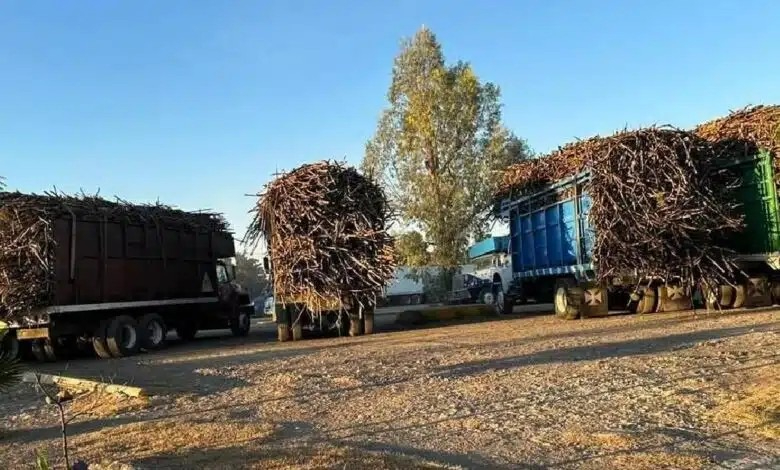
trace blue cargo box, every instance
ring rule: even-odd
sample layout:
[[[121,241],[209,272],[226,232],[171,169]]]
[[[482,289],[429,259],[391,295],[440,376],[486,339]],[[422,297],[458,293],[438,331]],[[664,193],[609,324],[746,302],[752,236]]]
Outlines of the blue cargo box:
[[[500,211],[503,217],[509,219],[510,233],[510,243],[514,278],[525,278],[571,274],[583,276],[594,269],[591,262],[594,234],[589,224],[588,215],[591,205],[590,198],[583,188],[589,177],[589,173],[582,174],[562,180],[538,192],[504,200],[501,204]]]
[[[470,260],[472,260],[489,254],[507,252],[509,248],[509,236],[503,236],[499,237],[491,237],[480,241],[471,246],[468,251],[468,256]]]

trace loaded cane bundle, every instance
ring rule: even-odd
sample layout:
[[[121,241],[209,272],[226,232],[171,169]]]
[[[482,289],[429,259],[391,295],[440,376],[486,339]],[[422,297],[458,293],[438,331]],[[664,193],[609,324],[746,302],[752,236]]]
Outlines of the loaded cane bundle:
[[[393,276],[395,267],[392,240],[385,229],[389,214],[389,205],[381,188],[354,169],[338,163],[325,161],[302,166],[273,180],[259,197],[245,241],[254,245],[261,237],[265,238],[271,258],[276,300],[306,304],[312,310],[323,310],[335,304],[346,303],[354,305],[373,306],[382,289]]]
[[[190,213],[159,204],[147,205],[135,205],[119,200],[113,202],[94,196],[72,196],[54,192],[37,195],[0,192],[0,320],[6,320],[23,315],[38,307],[47,306],[56,283],[55,274],[55,251],[58,241],[55,235],[55,222],[60,218],[136,224],[150,224],[154,226],[181,227],[191,230],[228,231],[225,219],[218,215],[198,212]]]
[[[586,190],[592,201],[589,217],[590,225],[595,231],[593,256],[599,278],[630,274],[668,279],[681,278],[691,282],[703,281],[713,285],[730,281],[735,271],[731,252],[719,246],[725,234],[742,228],[742,221],[731,198],[730,188],[734,185],[715,165],[715,151],[710,143],[694,134],[672,128],[651,128],[634,131],[623,131],[609,137],[596,137],[562,147],[548,156],[513,166],[505,172],[503,195],[510,191],[531,192],[559,179],[585,171],[591,174]]]

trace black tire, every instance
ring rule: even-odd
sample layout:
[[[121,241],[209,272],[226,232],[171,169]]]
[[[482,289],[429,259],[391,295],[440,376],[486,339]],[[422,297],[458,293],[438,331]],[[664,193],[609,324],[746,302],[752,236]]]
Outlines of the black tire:
[[[117,357],[125,357],[139,353],[141,345],[138,322],[132,317],[125,315],[120,315],[111,319],[106,332],[106,343],[112,356]]]
[[[195,337],[198,331],[197,326],[192,324],[187,324],[183,325],[177,325],[175,329],[178,338],[183,341],[192,341]]]
[[[21,350],[20,343],[16,336],[14,332],[8,332],[2,339],[0,342],[0,356],[15,359],[21,359]]]
[[[140,334],[141,346],[143,350],[151,351],[163,349],[166,345],[166,339],[168,331],[167,326],[163,318],[159,314],[151,313],[143,316],[139,319],[138,326],[138,330]]]
[[[357,314],[349,314],[349,335],[353,337],[363,335],[363,323],[360,318]]]
[[[42,341],[43,349],[44,353],[48,362],[55,362],[59,359],[64,359],[67,355],[67,349],[61,344],[55,340],[47,339]]]
[[[495,307],[497,315],[508,315],[513,313],[514,305],[514,299],[504,293],[503,290],[499,290],[495,298]]]
[[[247,336],[251,328],[251,318],[247,313],[239,311],[238,315],[231,320],[230,324],[230,328],[233,335],[237,337],[243,337]]]
[[[108,347],[106,339],[107,330],[110,320],[102,320],[100,323],[92,338],[92,344],[94,352],[100,359],[108,359],[113,357]]]
[[[348,314],[344,311],[340,312],[340,317],[338,329],[338,333],[340,337],[345,337],[349,335],[350,324],[350,320]]]
[[[482,304],[486,304],[487,305],[493,303],[492,299],[487,299],[488,295],[493,295],[492,289],[488,287],[484,287],[480,292],[478,295],[478,302]]]
[[[31,341],[31,351],[33,356],[37,361],[42,362],[49,362],[49,359],[44,349],[44,341],[39,339]]]
[[[578,288],[575,280],[570,278],[562,278],[556,280],[554,301],[555,313],[557,317],[568,320],[580,318],[580,308],[582,293],[582,289]]]
[[[365,335],[369,335],[373,334],[374,330],[374,311],[364,312],[363,325],[363,331]]]

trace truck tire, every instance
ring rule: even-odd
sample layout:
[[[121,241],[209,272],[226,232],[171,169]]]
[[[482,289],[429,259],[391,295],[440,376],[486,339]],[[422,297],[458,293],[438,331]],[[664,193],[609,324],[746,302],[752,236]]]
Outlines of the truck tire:
[[[494,303],[494,296],[491,288],[485,287],[479,292],[478,302],[486,305],[490,305]]]
[[[59,359],[66,357],[68,353],[66,346],[59,342],[55,339],[46,339],[42,341],[43,349],[47,362],[55,362]]]
[[[167,326],[162,316],[154,313],[143,315],[139,320],[138,330],[140,334],[141,346],[144,350],[151,351],[162,349],[166,346],[166,339],[168,331]]]
[[[733,299],[732,308],[739,309],[737,308],[742,308],[745,304],[747,298],[746,291],[746,286],[743,284],[737,284],[734,288],[734,295]]]
[[[58,358],[57,349],[55,349],[55,345],[50,339],[40,339],[36,340],[33,340],[31,344],[31,350],[35,359],[40,362],[55,362]]]
[[[230,323],[230,328],[233,335],[237,337],[242,337],[247,336],[250,330],[251,326],[251,318],[247,313],[243,312],[239,312],[238,316],[232,319]]]
[[[0,342],[0,356],[9,358],[14,359],[21,359],[21,350],[20,343],[16,336],[14,332],[9,332],[4,336]]]
[[[353,337],[360,336],[363,332],[363,323],[360,318],[357,314],[352,314],[352,312],[349,316],[349,335]]]
[[[495,307],[498,315],[508,315],[513,313],[514,304],[514,300],[503,292],[503,290],[499,290],[496,296]]]
[[[374,314],[373,310],[368,312],[364,312],[363,323],[363,331],[365,335],[369,335],[373,334],[374,328]]]
[[[299,318],[299,320],[295,322],[294,322],[291,328],[292,332],[292,340],[295,341],[299,341],[303,339],[303,332],[302,325]]]
[[[580,315],[580,307],[583,293],[581,288],[577,287],[576,280],[569,278],[564,278],[556,280],[554,303],[556,317],[568,320],[577,319]]]
[[[110,320],[102,320],[100,323],[92,338],[92,345],[96,355],[102,359],[108,359],[112,357],[106,341],[106,333]]]
[[[194,339],[198,331],[198,327],[192,324],[186,325],[177,325],[175,329],[178,338],[181,340],[186,342],[191,341]]]
[[[125,315],[120,315],[113,318],[110,322],[106,331],[106,344],[113,357],[124,357],[133,355],[139,352],[141,345],[138,322],[132,317]]]

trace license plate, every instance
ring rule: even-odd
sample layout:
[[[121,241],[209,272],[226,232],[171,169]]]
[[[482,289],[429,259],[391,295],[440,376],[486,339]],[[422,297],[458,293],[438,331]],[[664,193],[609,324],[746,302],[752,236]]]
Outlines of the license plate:
[[[48,328],[33,328],[31,329],[20,329],[16,331],[17,338],[21,340],[30,339],[49,338],[49,332]]]

